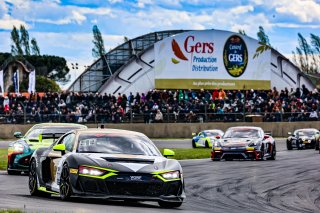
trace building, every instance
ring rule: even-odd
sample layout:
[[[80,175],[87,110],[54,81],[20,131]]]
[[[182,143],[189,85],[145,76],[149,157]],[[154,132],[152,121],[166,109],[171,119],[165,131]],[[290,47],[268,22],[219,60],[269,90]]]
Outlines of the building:
[[[216,88],[233,89],[268,89],[275,87],[280,89],[301,87],[304,83],[310,90],[314,88],[312,82],[288,59],[275,49],[270,49],[256,53],[263,48],[256,39],[233,32],[217,30],[202,30],[198,31],[182,30],[171,30],[151,33],[135,38],[124,43],[112,50],[92,64],[82,75],[78,77],[68,90],[75,91],[109,93],[113,94],[134,92],[145,92],[151,89],[212,89]]]

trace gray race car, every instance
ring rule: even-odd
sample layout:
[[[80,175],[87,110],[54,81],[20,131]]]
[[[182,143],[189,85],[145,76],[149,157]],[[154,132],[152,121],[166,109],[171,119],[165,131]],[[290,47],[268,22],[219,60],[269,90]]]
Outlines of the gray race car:
[[[62,200],[68,200],[71,196],[92,197],[126,200],[157,201],[161,207],[179,207],[182,203],[185,197],[182,169],[178,161],[173,159],[168,159],[165,157],[174,155],[173,151],[165,149],[163,156],[150,139],[141,133],[130,131],[110,129],[88,129],[86,130],[74,130],[66,134],[48,148],[40,148],[35,151],[30,161],[29,182],[29,187],[31,195],[46,195],[55,194],[60,195]]]

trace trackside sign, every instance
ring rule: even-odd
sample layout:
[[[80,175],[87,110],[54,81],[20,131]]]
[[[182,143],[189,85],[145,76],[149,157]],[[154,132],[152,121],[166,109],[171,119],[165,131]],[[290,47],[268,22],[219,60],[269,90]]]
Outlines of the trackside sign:
[[[160,41],[155,44],[155,86],[159,89],[202,89],[200,88],[209,89],[217,88],[232,89],[270,89],[271,67],[270,68],[271,54],[270,50],[253,59],[253,55],[259,45],[257,40],[238,34],[226,31],[210,30],[203,31],[193,31],[180,34]]]

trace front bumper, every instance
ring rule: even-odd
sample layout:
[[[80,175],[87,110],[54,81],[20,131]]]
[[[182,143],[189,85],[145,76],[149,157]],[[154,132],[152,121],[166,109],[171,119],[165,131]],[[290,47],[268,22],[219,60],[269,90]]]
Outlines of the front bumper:
[[[77,196],[86,197],[93,197],[111,199],[117,199],[121,200],[128,199],[144,201],[155,201],[178,202],[182,202],[186,196],[185,195],[183,182],[180,180],[165,182],[148,174],[130,174],[136,176],[142,176],[142,180],[136,181],[128,180],[129,174],[121,174],[104,179],[98,179],[96,178],[79,176],[74,174],[75,175],[71,175],[71,180],[73,191],[73,195]]]
[[[231,148],[217,149],[214,148],[211,152],[211,159],[214,160],[220,160],[224,159],[226,160],[230,159],[249,160],[259,160],[261,157],[261,152],[255,149],[245,149],[241,148],[239,149],[235,148]]]

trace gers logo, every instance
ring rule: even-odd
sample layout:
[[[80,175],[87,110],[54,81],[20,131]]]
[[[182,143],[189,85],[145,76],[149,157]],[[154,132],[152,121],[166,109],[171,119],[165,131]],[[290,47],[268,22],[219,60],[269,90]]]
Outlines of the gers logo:
[[[214,51],[214,43],[212,42],[195,42],[195,37],[191,35],[187,37],[186,36],[183,47],[184,47],[184,51],[188,53],[213,53]],[[172,47],[173,54],[179,59],[173,58],[171,60],[174,64],[178,64],[180,62],[178,59],[186,61],[190,60],[185,56],[185,55],[178,44],[174,38],[171,43]]]
[[[223,54],[223,59],[224,65],[228,73],[233,77],[238,77],[242,75],[244,73],[248,63],[248,51],[246,45],[244,41],[240,36],[236,35],[232,35],[232,36],[228,38],[225,44]]]

